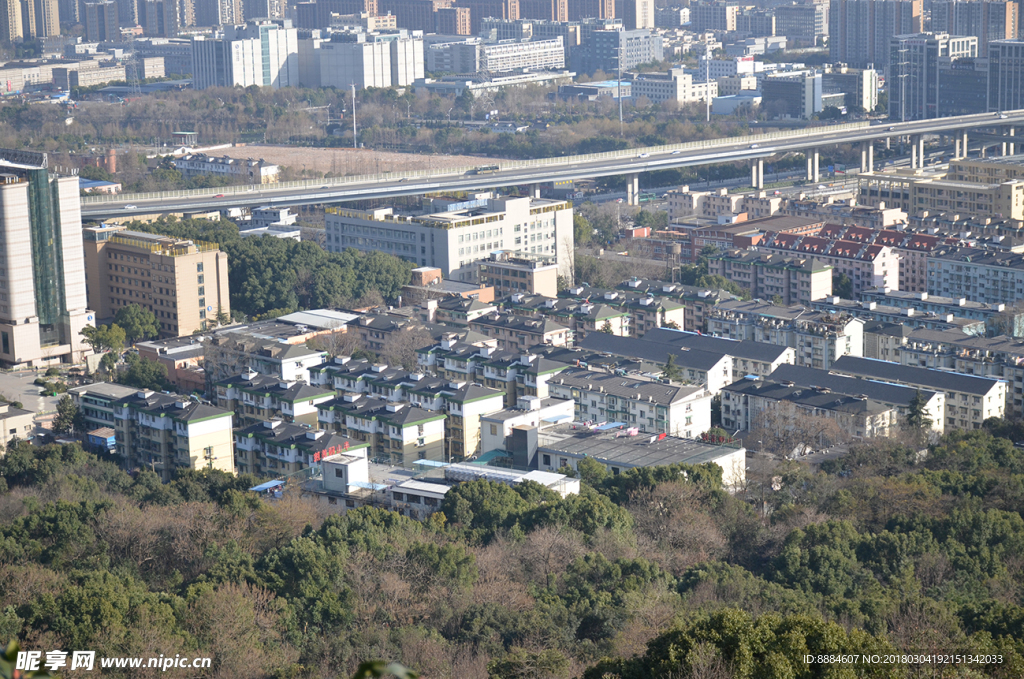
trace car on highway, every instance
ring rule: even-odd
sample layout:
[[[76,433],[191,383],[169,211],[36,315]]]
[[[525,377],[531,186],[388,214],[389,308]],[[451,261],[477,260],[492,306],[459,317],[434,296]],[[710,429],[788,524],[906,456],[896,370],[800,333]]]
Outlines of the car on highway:
[[[408,179],[407,177],[404,177],[399,179],[399,183],[405,182],[409,180]]]
[[[329,187],[328,185],[324,185],[319,188],[323,189],[328,189]]]
[[[751,144],[749,148],[752,149],[754,149],[759,148],[759,144],[758,144],[754,143],[756,144]]]
[[[677,155],[681,154],[681,151],[679,150],[674,150],[676,151],[672,151],[671,155]]]
[[[638,155],[638,158],[647,158],[651,155],[648,153],[642,153]]]
[[[215,198],[221,198],[225,197],[225,194],[218,194],[213,197]]]
[[[1002,119],[1006,119],[1009,117],[1005,114],[999,114],[999,118]]]
[[[137,206],[132,204],[127,204],[129,205],[125,205],[123,209],[127,210],[136,209],[137,209]]]
[[[887,131],[894,131],[895,129],[895,127],[891,126],[887,128]]]

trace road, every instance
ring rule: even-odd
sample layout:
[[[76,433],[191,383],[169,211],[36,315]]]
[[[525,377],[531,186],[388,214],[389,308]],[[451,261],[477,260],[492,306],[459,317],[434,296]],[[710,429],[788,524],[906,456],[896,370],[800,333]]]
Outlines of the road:
[[[804,152],[826,146],[865,142],[894,137],[923,135],[1024,124],[1024,109],[998,114],[984,114],[882,125],[852,124],[811,128],[801,133],[777,133],[739,138],[727,138],[695,143],[635,149],[630,151],[524,161],[506,161],[495,171],[438,170],[432,173],[414,172],[348,177],[320,182],[293,182],[272,187],[236,187],[156,194],[126,194],[83,198],[82,215],[86,218],[105,218],[166,212],[199,211],[262,205],[289,206],[360,199],[391,197],[441,191],[483,190],[504,186],[587,179],[606,176],[631,175],[658,170],[761,159],[788,152]]]

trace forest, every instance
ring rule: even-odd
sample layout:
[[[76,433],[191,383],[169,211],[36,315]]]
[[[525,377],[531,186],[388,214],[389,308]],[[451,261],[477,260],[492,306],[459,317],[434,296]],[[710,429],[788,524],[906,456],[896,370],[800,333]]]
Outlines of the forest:
[[[29,649],[94,649],[101,656],[212,656],[213,668],[196,674],[180,670],[174,676],[287,678],[348,677],[362,660],[400,661],[425,677],[638,679],[644,677],[775,679],[813,677],[1021,677],[1024,673],[1024,450],[1013,445],[1024,433],[1023,425],[991,420],[983,430],[948,434],[924,456],[892,441],[873,441],[817,468],[786,461],[733,494],[722,490],[720,469],[714,465],[643,468],[610,476],[593,460],[581,463],[582,493],[564,499],[535,483],[511,487],[478,480],[450,490],[439,511],[422,523],[371,506],[328,517],[293,488],[270,503],[246,490],[258,479],[189,470],[164,486],[150,471],[130,475],[74,445],[12,445],[0,466],[0,631]],[[941,666],[901,661],[900,653],[990,656],[990,662]],[[807,664],[807,654],[897,655],[895,663]],[[106,676],[156,677],[155,669]]]
[[[241,238],[235,224],[227,220],[180,220],[172,216],[149,223],[131,222],[130,229],[216,243],[228,255],[229,283],[232,312],[252,318],[271,318],[300,309],[368,306],[395,300],[409,280],[412,263],[382,252],[362,253],[351,249],[341,253],[329,253],[316,242],[266,237]]]

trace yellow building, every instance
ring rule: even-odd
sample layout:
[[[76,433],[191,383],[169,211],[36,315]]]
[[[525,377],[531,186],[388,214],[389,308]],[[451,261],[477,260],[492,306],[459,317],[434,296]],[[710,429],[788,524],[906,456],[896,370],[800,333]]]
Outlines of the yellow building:
[[[115,453],[120,456],[125,469],[149,469],[159,474],[164,482],[172,480],[175,469],[215,469],[230,473],[235,473],[232,427],[233,413],[216,407],[188,400],[180,395],[140,391],[115,403],[113,409],[116,437]]]
[[[174,337],[188,335],[216,324],[218,314],[230,315],[227,257],[216,244],[126,230],[123,226],[103,226],[83,228],[88,302],[101,322],[111,318],[124,306],[137,304],[153,312],[157,320],[161,337]]]

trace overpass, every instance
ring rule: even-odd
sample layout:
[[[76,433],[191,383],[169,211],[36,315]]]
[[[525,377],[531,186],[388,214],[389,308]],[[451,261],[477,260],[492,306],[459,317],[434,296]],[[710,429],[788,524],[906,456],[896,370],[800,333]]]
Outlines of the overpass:
[[[998,146],[1003,154],[1015,152],[1014,136],[1017,127],[1024,126],[1024,109],[908,122],[851,123],[610,152],[519,161],[501,161],[489,166],[484,158],[478,167],[373,174],[272,184],[130,194],[82,196],[82,218],[97,219],[167,212],[200,212],[236,207],[274,206],[285,207],[371,198],[384,198],[444,191],[469,191],[521,185],[537,188],[540,183],[625,175],[631,179],[627,185],[628,202],[635,203],[639,193],[638,174],[645,172],[741,161],[752,162],[752,186],[763,188],[763,160],[779,153],[802,152],[807,155],[806,179],[819,181],[819,148],[844,144],[861,144],[861,171],[872,170],[874,142],[907,137],[911,142],[911,167],[924,166],[924,136],[947,135],[954,139],[954,157],[966,156],[969,130],[980,134],[984,146]]]

